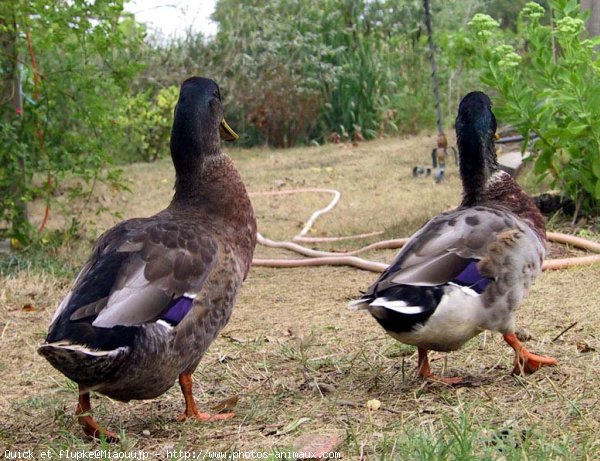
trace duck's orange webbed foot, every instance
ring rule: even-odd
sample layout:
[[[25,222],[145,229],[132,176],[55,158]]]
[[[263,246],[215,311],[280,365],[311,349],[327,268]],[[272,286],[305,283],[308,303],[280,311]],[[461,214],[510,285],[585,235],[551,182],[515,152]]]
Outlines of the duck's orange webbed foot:
[[[518,339],[514,333],[508,333],[503,336],[505,341],[512,347],[515,352],[514,367],[512,373],[516,375],[528,375],[533,373],[540,369],[543,366],[553,366],[557,365],[557,361],[555,358],[542,356],[529,352]]]
[[[435,381],[443,383],[449,385],[454,385],[459,384],[463,382],[463,378],[459,377],[441,377],[434,374],[431,370],[428,359],[428,351],[425,349],[418,348],[418,375],[427,380]]]
[[[99,440],[104,439],[108,443],[118,443],[120,439],[117,434],[102,427],[97,423],[91,415],[91,405],[89,392],[80,389],[79,401],[77,406],[76,413],[78,416],[78,421],[84,432],[88,437]]]
[[[188,418],[194,418],[200,421],[212,421],[225,420],[234,417],[236,413],[221,413],[212,415],[212,414],[200,412],[197,408],[192,391],[192,378],[191,374],[181,374],[179,377],[179,382],[185,401],[186,407],[184,412],[177,417],[177,421],[184,421]]]

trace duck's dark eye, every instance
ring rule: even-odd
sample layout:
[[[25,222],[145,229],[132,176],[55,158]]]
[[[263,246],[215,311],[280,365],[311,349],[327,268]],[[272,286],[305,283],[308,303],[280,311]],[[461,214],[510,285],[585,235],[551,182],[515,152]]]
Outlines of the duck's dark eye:
[[[220,93],[218,89],[214,91],[213,95],[219,99],[220,99]]]

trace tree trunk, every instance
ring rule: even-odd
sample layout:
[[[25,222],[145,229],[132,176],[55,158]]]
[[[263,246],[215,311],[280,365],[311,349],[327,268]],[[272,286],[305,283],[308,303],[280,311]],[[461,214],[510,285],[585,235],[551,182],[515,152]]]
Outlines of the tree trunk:
[[[441,109],[440,105],[439,86],[437,78],[437,70],[435,58],[435,49],[433,39],[433,35],[431,23],[431,19],[429,5],[429,0],[423,0],[425,19],[425,23],[428,35],[429,57],[431,68],[436,111],[438,135],[442,135],[444,134]]]

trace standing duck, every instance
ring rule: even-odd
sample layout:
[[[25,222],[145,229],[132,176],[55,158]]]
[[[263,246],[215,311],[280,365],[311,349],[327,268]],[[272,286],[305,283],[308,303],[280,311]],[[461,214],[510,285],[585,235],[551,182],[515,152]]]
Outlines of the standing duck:
[[[367,310],[394,339],[418,347],[418,372],[420,376],[452,384],[460,382],[462,378],[440,378],[432,373],[428,360],[428,350],[453,351],[484,330],[499,331],[515,352],[514,374],[532,373],[545,365],[555,365],[557,360],[530,353],[515,336],[515,311],[540,272],[545,253],[545,229],[543,217],[533,202],[508,174],[498,169],[494,141],[497,124],[488,96],[481,92],[472,92],[465,96],[459,106],[456,128],[463,193],[462,202],[457,209],[437,215],[411,237],[392,263],[360,299],[350,302],[349,309]]]
[[[203,355],[230,318],[237,294],[249,270],[256,241],[256,224],[252,205],[240,176],[231,159],[220,151],[220,139],[233,140],[238,137],[224,120],[219,88],[215,82],[207,78],[191,77],[182,84],[175,112],[170,145],[176,176],[174,197],[168,207],[154,216],[127,220],[106,231],[97,241],[89,258],[53,317],[45,343],[38,350],[54,367],[79,385],[78,420],[87,436],[115,441],[119,438],[98,424],[91,416],[90,391],[95,391],[120,401],[155,398],[169,389],[178,378],[185,401],[185,410],[179,419],[190,417],[200,420],[228,418],[234,414],[209,415],[198,410],[192,392],[192,375]]]

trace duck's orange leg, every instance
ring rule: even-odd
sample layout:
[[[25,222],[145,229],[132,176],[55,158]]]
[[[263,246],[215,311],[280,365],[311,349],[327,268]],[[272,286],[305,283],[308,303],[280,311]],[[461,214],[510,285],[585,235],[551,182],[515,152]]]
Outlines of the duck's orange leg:
[[[557,362],[556,358],[542,356],[529,352],[517,338],[514,332],[511,332],[503,335],[504,340],[512,347],[515,352],[514,367],[512,373],[516,375],[523,374],[528,375],[533,373],[543,366],[555,366]]]
[[[90,395],[88,391],[83,390],[80,385],[79,390],[79,398],[76,413],[78,416],[78,421],[86,435],[91,438],[100,439],[104,438],[109,443],[116,443],[120,440],[117,434],[102,427],[97,423],[91,415],[91,410]]]
[[[185,401],[186,407],[184,413],[178,416],[178,421],[184,421],[189,417],[193,417],[200,421],[217,420],[223,420],[235,416],[235,413],[224,413],[213,415],[207,413],[203,413],[198,410],[193,396],[192,389],[193,382],[192,379],[192,375],[188,373],[184,373],[179,376],[179,382]]]
[[[432,373],[429,363],[428,358],[428,350],[420,348],[418,348],[418,374],[425,379],[444,383],[450,385],[458,384],[462,382],[464,378],[456,377],[450,378],[440,377]]]

